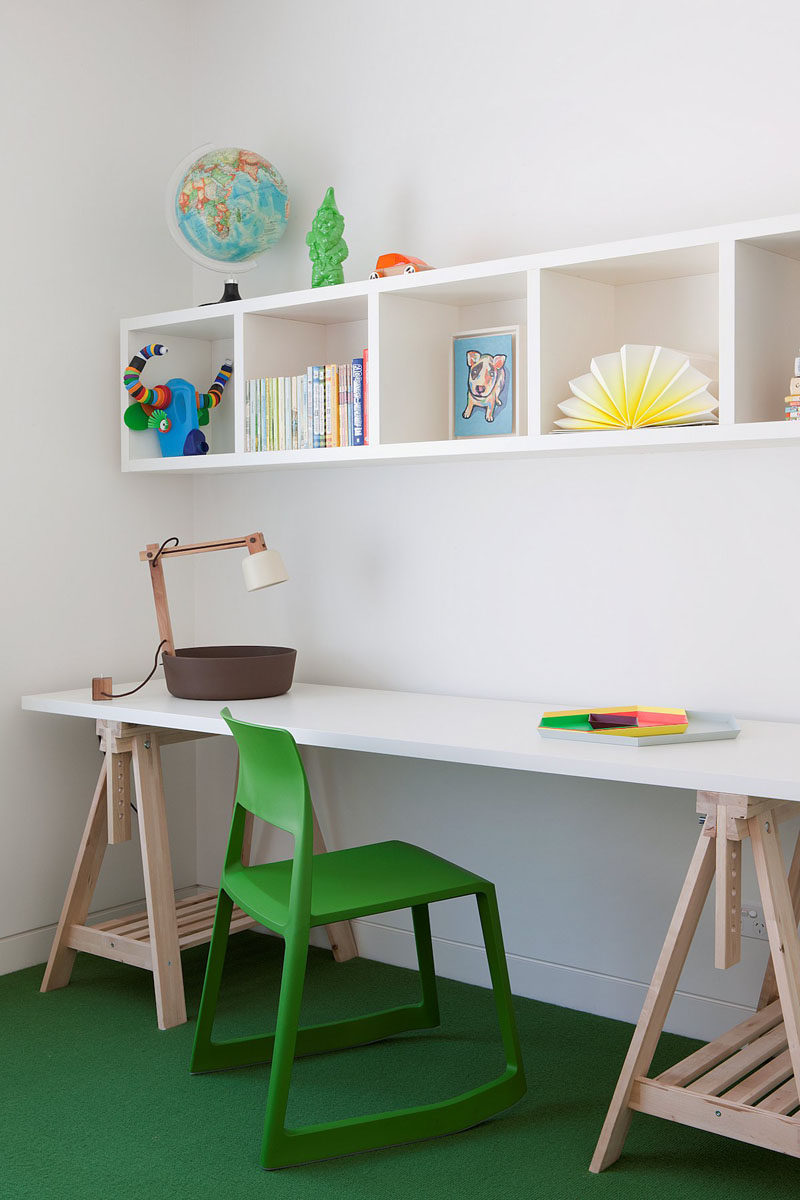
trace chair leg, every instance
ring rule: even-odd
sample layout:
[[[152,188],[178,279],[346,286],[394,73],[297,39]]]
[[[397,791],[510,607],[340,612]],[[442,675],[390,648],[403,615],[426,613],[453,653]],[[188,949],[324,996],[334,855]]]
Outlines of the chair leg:
[[[209,948],[205,977],[198,1015],[190,1067],[192,1073],[212,1069],[216,1062],[215,1048],[212,1043],[211,1036],[217,1005],[230,927],[233,902],[224,889],[219,889],[211,942]]]
[[[308,929],[298,935],[294,933],[287,938],[284,958],[268,1093],[262,1143],[261,1164],[265,1168],[282,1165],[281,1152],[290,1136],[285,1127],[285,1121],[291,1077],[297,1041],[301,1005],[308,952]]]
[[[522,1062],[521,1051],[515,1016],[495,890],[477,893],[477,900],[499,1025],[507,1062],[506,1079],[516,1082],[510,1091],[517,1092],[508,1103],[512,1103],[524,1095],[527,1087]]]
[[[412,915],[422,995],[421,1011],[424,1021],[424,1028],[433,1028],[441,1024],[430,924],[429,904],[412,906]]]

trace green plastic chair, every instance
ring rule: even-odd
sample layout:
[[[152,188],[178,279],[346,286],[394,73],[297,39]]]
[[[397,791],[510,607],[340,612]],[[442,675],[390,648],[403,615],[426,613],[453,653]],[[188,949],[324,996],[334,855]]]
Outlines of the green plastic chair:
[[[412,845],[395,841],[314,855],[312,811],[307,779],[295,741],[288,732],[233,720],[227,707],[222,713],[239,747],[239,780],[191,1059],[193,1074],[271,1061],[271,1069],[261,1155],[262,1167],[272,1169],[452,1133],[480,1123],[521,1099],[526,1089],[494,886],[483,878]],[[405,1031],[434,1028],[440,1024],[428,906],[431,902],[472,894],[476,896],[490,970],[507,1068],[498,1078],[442,1102],[298,1128],[285,1127],[293,1058],[376,1041]],[[311,927],[411,906],[423,997],[420,1002],[342,1021],[300,1028],[298,1024]],[[212,1035],[233,904],[286,940],[275,1033],[214,1042]],[[247,812],[295,836],[293,860],[244,867],[241,858]]]

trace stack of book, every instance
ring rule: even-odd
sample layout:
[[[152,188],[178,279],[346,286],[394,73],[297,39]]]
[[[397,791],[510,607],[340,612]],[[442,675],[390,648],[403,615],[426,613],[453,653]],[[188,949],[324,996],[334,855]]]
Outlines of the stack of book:
[[[785,398],[785,420],[800,420],[800,377],[796,376],[790,380],[789,389],[789,394]]]
[[[245,451],[250,452],[313,449],[331,447],[356,447],[368,444],[367,413],[367,351],[349,363],[309,366],[304,374],[290,377],[271,377],[247,380],[245,387]]]

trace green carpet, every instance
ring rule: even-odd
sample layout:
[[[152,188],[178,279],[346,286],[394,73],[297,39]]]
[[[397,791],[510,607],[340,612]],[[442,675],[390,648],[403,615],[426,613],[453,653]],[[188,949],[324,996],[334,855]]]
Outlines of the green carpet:
[[[600,1177],[586,1171],[631,1031],[628,1025],[524,999],[516,1004],[529,1083],[528,1096],[509,1113],[471,1131],[445,1138],[272,1173],[262,1172],[257,1161],[269,1068],[261,1067],[190,1078],[187,1067],[206,954],[203,946],[183,957],[190,1022],[164,1033],[156,1029],[151,976],[134,968],[79,954],[70,987],[41,996],[39,967],[0,978],[0,1197],[4,1200],[138,1197],[144,1200],[201,1200],[261,1197],[326,1200],[422,1200],[439,1197],[463,1200],[526,1197],[542,1200],[698,1198],[784,1200],[800,1186],[799,1161],[641,1115],[635,1116],[622,1160]],[[290,1121],[294,1124],[432,1100],[469,1086],[501,1068],[490,992],[442,979],[442,1029],[296,1063]],[[326,1020],[416,998],[415,973],[361,960],[338,966],[326,951],[311,950],[304,1019]],[[281,954],[279,941],[244,932],[231,940],[218,1029],[221,1035],[262,1031],[271,1026]],[[686,1054],[696,1043],[669,1035],[662,1040],[658,1061],[662,1067]]]

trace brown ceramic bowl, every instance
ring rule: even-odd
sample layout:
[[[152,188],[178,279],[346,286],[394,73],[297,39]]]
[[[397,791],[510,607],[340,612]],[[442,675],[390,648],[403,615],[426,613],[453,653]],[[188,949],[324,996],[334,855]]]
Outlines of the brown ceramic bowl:
[[[204,700],[229,700],[265,698],[284,694],[291,688],[297,650],[284,647],[258,646],[207,646],[176,649],[175,654],[162,656],[167,688],[171,694],[181,698]]]

